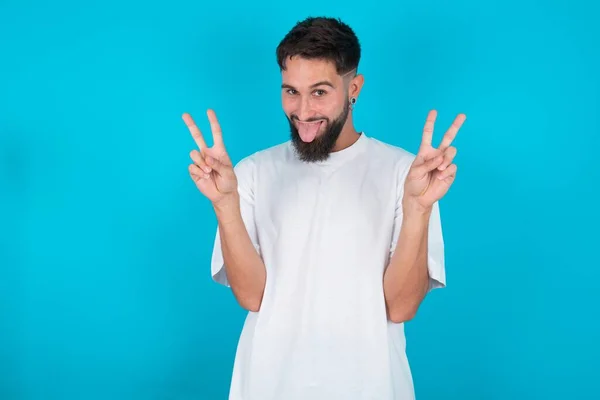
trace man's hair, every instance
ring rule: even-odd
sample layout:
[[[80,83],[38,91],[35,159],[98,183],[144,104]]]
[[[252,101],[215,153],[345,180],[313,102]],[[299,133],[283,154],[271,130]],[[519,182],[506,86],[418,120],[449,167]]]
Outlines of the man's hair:
[[[324,17],[309,17],[295,25],[280,42],[276,49],[277,61],[281,70],[285,70],[288,57],[297,56],[308,59],[319,59],[334,62],[338,74],[342,75],[357,68],[361,57],[361,49],[359,41],[353,30],[339,19]]]

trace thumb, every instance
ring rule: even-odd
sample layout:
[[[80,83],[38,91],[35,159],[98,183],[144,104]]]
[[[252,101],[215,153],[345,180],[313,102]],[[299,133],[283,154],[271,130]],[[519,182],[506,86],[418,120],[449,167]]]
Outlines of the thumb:
[[[226,174],[231,168],[223,163],[217,159],[209,155],[205,155],[205,160],[209,167],[210,167],[214,170],[221,175]]]
[[[221,162],[221,164],[225,165],[232,165],[231,160],[229,156],[225,150],[224,149],[220,149],[216,147],[210,147],[212,148],[207,148],[203,150],[203,155],[212,157],[215,160]]]
[[[426,161],[415,166],[410,173],[410,179],[421,179],[428,173],[438,167],[442,163],[444,159],[443,155],[440,154]]]

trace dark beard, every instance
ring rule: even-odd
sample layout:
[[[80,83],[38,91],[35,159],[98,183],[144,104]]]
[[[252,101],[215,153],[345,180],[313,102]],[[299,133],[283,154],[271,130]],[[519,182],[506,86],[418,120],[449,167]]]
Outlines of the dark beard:
[[[291,140],[297,155],[303,162],[317,162],[327,160],[336,143],[349,114],[350,104],[347,99],[345,106],[341,114],[332,122],[328,119],[323,119],[328,126],[322,135],[317,137],[311,142],[307,143],[303,142],[296,127],[292,121],[298,119],[295,115],[287,119],[290,125],[291,135]],[[319,120],[323,118],[316,118],[315,120]]]

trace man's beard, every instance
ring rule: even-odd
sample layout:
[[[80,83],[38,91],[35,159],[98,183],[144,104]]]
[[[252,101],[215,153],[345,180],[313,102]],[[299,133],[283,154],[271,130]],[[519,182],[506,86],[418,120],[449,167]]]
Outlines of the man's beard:
[[[346,103],[342,112],[335,120],[331,121],[327,118],[314,118],[304,122],[308,122],[320,120],[324,120],[326,124],[326,130],[322,135],[318,136],[311,142],[303,142],[297,129],[293,122],[298,120],[296,116],[292,114],[291,118],[288,118],[291,132],[291,140],[297,155],[303,162],[311,162],[326,161],[333,149],[347,119],[350,108],[350,103],[346,99]]]

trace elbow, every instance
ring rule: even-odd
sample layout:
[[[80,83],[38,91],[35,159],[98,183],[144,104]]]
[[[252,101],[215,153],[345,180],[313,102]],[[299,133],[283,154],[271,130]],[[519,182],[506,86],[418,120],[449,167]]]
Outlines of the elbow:
[[[259,301],[240,301],[239,303],[241,307],[245,309],[250,312],[257,312],[260,310],[261,302]]]
[[[414,319],[421,304],[427,292],[427,287],[423,286],[423,291],[402,296],[397,296],[394,300],[389,302],[387,307],[388,317],[389,320],[394,323],[403,323]],[[430,281],[426,281],[428,286],[429,282]]]
[[[248,311],[253,312],[258,312],[260,309],[262,301],[262,293],[258,294],[250,293],[246,294],[236,293],[234,292],[237,301],[240,306]]]
[[[388,312],[388,317],[391,322],[398,324],[407,322],[413,319],[416,315],[417,311],[417,307],[410,307],[404,306],[402,307],[395,307],[391,308]]]
[[[230,279],[230,287],[239,306],[248,311],[253,312],[258,312],[261,307],[265,286],[265,279],[259,280],[254,280],[250,281],[248,280],[240,282],[239,278],[236,280]]]

